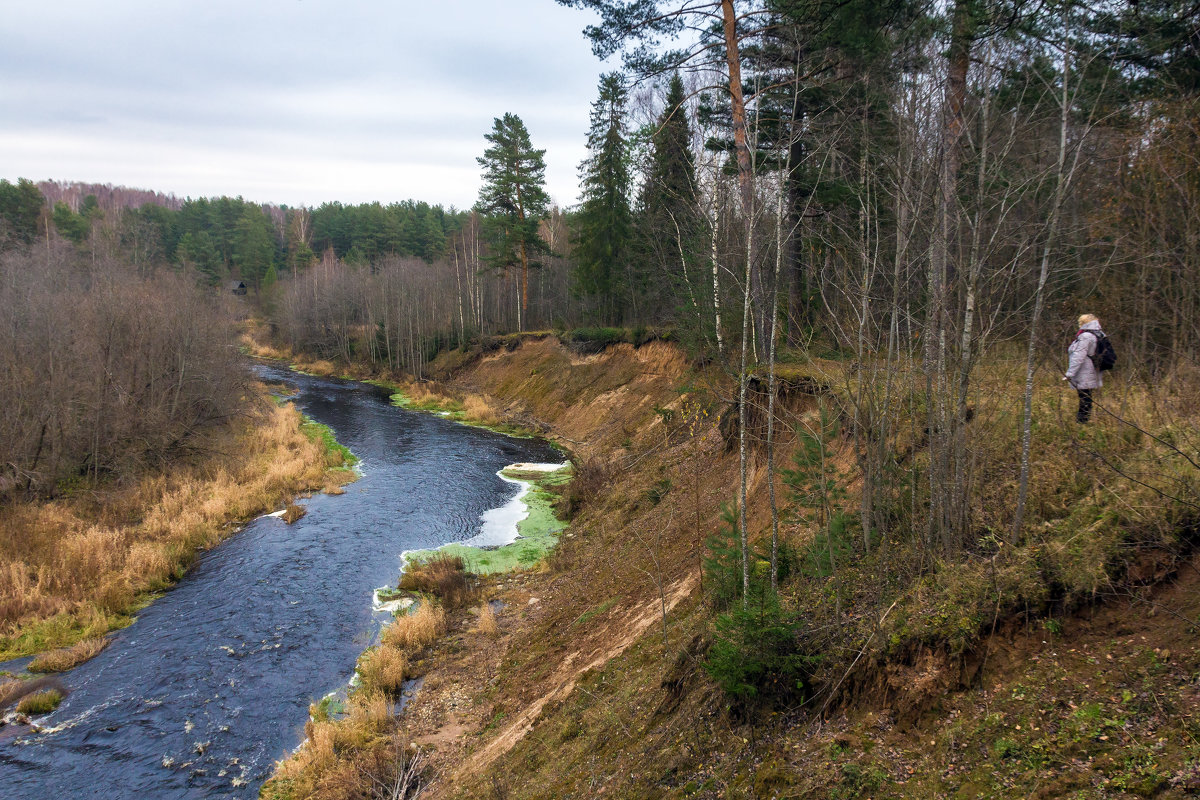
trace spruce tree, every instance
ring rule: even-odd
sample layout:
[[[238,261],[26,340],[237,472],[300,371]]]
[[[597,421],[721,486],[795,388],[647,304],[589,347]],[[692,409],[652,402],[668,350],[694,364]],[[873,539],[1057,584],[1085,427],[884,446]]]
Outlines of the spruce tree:
[[[625,303],[622,294],[624,272],[632,255],[633,223],[629,202],[631,180],[628,160],[629,150],[626,134],[625,109],[627,94],[623,74],[614,72],[601,76],[598,99],[593,103],[587,144],[591,155],[580,166],[583,199],[577,218],[576,266],[575,275],[577,289],[583,296],[595,299],[601,321],[613,323],[622,321]]]
[[[485,169],[477,208],[483,216],[483,234],[489,246],[488,264],[505,271],[519,265],[521,269],[521,302],[518,311],[518,326],[523,328],[528,300],[528,270],[539,265],[536,258],[547,249],[538,232],[539,223],[546,215],[549,199],[544,187],[544,150],[534,149],[523,121],[516,114],[506,113],[503,118],[495,118],[493,131],[484,137],[492,144],[477,161]]]
[[[15,185],[4,179],[0,179],[0,250],[8,243],[25,244],[32,242],[37,233],[38,221],[45,201],[40,191],[32,181],[21,177]]]
[[[639,201],[638,239],[642,262],[639,290],[655,308],[670,309],[676,304],[676,295],[672,290],[683,284],[685,267],[680,258],[692,258],[699,250],[700,215],[696,185],[694,157],[690,149],[691,133],[684,104],[685,96],[682,81],[677,72],[670,80],[664,108],[651,135],[652,153]]]

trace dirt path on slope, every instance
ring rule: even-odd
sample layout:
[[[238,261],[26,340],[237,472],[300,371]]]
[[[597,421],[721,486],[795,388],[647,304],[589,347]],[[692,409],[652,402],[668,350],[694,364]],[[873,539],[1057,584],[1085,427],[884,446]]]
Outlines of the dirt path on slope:
[[[661,619],[662,607],[660,599],[656,597],[639,603],[627,611],[613,627],[603,645],[588,652],[574,651],[569,654],[547,681],[553,688],[529,704],[489,742],[467,760],[456,772],[464,774],[477,774],[517,744],[533,727],[543,708],[549,703],[566,698],[574,688],[578,679],[588,670],[598,668],[622,653]],[[696,575],[691,575],[667,587],[665,601],[668,612],[691,593],[697,583]],[[452,786],[455,782],[452,777],[449,782]]]

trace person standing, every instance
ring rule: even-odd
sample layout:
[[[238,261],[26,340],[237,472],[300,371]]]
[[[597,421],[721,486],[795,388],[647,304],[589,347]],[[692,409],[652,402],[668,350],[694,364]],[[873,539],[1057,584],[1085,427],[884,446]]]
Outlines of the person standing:
[[[1079,404],[1076,418],[1078,423],[1085,424],[1089,421],[1093,403],[1093,391],[1101,387],[1103,383],[1101,372],[1093,361],[1100,338],[1104,336],[1100,322],[1096,316],[1091,314],[1083,314],[1078,318],[1079,329],[1068,350],[1068,368],[1063,378],[1078,392]]]

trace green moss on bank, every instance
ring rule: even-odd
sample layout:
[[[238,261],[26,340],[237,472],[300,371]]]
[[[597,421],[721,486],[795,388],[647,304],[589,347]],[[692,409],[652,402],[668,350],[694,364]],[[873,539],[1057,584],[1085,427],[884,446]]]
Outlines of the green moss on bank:
[[[92,614],[85,616],[63,612],[47,619],[23,625],[16,634],[9,638],[0,639],[0,661],[6,661],[55,649],[86,639],[99,637],[132,624],[135,612],[148,605],[149,601],[159,595],[155,593],[148,593],[139,599],[131,613],[115,613],[97,609]]]
[[[557,496],[546,488],[567,483],[572,478],[572,468],[568,466],[552,473],[506,469],[501,472],[507,477],[533,484],[522,500],[529,510],[528,516],[517,524],[518,538],[512,543],[494,548],[475,547],[454,543],[435,549],[415,551],[408,554],[408,561],[421,561],[439,553],[462,557],[467,571],[479,574],[486,574],[530,568],[540,562],[557,544],[558,536],[568,525],[554,514],[554,503]]]
[[[351,469],[359,463],[359,459],[346,447],[337,441],[333,431],[327,426],[305,417],[305,421],[301,426],[301,430],[309,439],[322,445],[325,451],[327,465],[334,469]]]
[[[492,431],[515,438],[534,438],[538,436],[537,432],[516,424],[504,422],[492,423],[482,421],[471,416],[460,401],[451,398],[433,397],[418,401],[396,389],[389,399],[393,404],[407,410],[431,413],[461,424]],[[379,382],[375,384],[392,389],[397,388]]]

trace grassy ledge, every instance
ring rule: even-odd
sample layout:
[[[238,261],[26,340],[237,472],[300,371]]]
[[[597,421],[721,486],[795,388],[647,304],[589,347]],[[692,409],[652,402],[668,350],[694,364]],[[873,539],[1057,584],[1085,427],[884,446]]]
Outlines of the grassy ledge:
[[[330,471],[348,471],[357,473],[354,468],[360,463],[358,457],[353,454],[350,449],[338,442],[331,428],[315,421],[305,415],[300,429],[310,440],[322,446]]]
[[[407,410],[431,413],[461,424],[488,430],[515,438],[535,438],[539,435],[537,431],[504,420],[502,414],[480,395],[468,395],[461,400],[439,395],[417,384],[402,387],[378,381],[368,381],[373,384],[392,391],[391,403]]]

